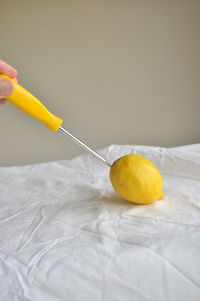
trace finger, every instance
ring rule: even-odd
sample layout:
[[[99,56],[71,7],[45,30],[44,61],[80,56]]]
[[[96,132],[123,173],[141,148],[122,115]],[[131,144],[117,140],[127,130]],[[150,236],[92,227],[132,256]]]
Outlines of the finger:
[[[0,78],[0,94],[1,98],[3,97],[5,98],[11,94],[12,94],[12,93],[14,89],[14,87],[11,81],[5,78]]]
[[[17,76],[17,70],[11,66],[7,64],[7,63],[2,60],[0,60],[0,74],[4,74],[12,78],[16,78]]]
[[[0,98],[0,105],[6,102],[6,99],[4,98]]]

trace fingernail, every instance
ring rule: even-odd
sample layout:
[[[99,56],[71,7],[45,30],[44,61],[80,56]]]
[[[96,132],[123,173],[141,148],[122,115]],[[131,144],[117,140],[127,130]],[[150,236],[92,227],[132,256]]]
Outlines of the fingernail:
[[[13,90],[13,86],[12,82],[7,79],[3,78],[0,78],[0,97],[3,98],[4,98],[10,95],[11,93],[12,95]]]

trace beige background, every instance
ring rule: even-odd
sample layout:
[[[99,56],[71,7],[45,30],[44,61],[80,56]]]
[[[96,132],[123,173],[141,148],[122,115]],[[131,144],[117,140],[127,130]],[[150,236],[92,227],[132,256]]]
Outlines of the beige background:
[[[95,149],[102,148],[111,144],[137,144],[167,146],[174,146],[200,142],[200,87],[199,83],[200,67],[200,1],[184,0],[163,1],[121,0],[112,1],[64,0],[51,1],[39,0],[19,0],[7,1],[0,0],[1,17],[0,22],[1,36],[0,57],[14,66],[19,70],[19,82],[42,100],[50,110],[64,119],[64,126]],[[7,103],[0,108],[0,166],[26,164],[70,158],[83,151],[69,140],[65,141],[61,134],[52,133],[46,127]]]

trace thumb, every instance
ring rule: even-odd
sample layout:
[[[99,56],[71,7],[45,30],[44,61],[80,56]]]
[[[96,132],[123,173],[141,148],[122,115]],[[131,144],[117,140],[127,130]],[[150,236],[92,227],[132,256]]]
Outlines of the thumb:
[[[0,98],[5,97],[5,98],[11,94],[12,94],[12,93],[14,89],[14,87],[11,81],[5,78],[0,78]]]

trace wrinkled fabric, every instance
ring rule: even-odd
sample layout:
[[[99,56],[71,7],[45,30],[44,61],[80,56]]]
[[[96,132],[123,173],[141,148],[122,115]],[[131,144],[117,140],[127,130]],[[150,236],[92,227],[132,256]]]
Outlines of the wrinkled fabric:
[[[16,167],[0,167],[0,301],[37,301],[67,301],[94,301],[98,300],[111,301],[148,301],[163,300],[178,301],[188,300],[193,301],[200,300],[200,144],[173,148],[147,147],[143,146],[113,145],[100,151],[111,162],[125,154],[134,153],[147,157],[159,168],[163,176],[165,199],[150,205],[135,205],[124,200],[116,195],[109,181],[109,168],[88,154],[84,154],[71,160]]]

